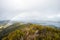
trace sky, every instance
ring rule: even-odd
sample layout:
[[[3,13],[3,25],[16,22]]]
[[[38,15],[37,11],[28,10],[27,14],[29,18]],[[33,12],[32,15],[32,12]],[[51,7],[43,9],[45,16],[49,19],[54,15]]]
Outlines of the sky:
[[[25,21],[38,20],[51,21],[60,21],[60,0],[0,0],[0,20],[16,20]]]

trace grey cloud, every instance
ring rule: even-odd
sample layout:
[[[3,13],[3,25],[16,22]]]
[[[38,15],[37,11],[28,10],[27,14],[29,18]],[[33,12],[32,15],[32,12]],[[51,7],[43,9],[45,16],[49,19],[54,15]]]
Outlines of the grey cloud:
[[[24,15],[25,17],[22,19],[21,20],[22,20],[26,18],[28,19],[28,18],[31,19],[30,17],[32,16],[32,19],[34,19],[34,18],[40,20],[41,18],[43,21],[45,19],[48,20],[48,18],[49,16],[54,16],[58,14],[60,15],[60,0],[0,0],[0,19],[7,19],[8,20],[8,19],[11,19],[14,18],[15,16],[18,16],[17,19],[19,19],[20,16],[17,15],[21,15],[23,13],[22,17]],[[35,11],[37,12],[36,15],[35,15]],[[27,17],[25,15],[28,15]],[[56,18],[54,17],[55,20]],[[60,17],[57,17],[60,18]],[[42,16],[44,16],[42,17]],[[35,16],[34,15],[35,15]],[[33,17],[34,16],[34,17]],[[46,16],[47,16],[47,17]],[[45,17],[46,17],[46,18]],[[50,19],[49,19],[50,20]],[[53,20],[53,19],[52,19]],[[59,19],[58,20],[59,20]]]

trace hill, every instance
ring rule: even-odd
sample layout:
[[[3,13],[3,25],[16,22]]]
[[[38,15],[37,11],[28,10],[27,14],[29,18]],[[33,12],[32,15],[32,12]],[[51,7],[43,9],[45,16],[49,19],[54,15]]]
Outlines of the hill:
[[[13,24],[6,28],[1,32],[0,33],[0,40],[60,40],[60,29],[58,29],[55,27],[46,26],[35,24],[28,23],[26,24],[17,23]]]

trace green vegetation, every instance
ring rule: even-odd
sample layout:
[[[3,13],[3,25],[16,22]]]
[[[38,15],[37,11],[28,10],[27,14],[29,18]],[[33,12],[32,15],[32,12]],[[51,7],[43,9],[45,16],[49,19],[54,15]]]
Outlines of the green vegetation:
[[[8,31],[5,34],[4,33],[1,40],[60,40],[60,29],[57,29],[58,28],[50,27],[50,26],[43,26],[43,25],[31,24],[31,23],[28,23],[28,24],[21,24],[21,25],[18,23],[17,24],[14,24],[10,26],[11,28],[7,28]],[[9,29],[9,30],[8,29]]]

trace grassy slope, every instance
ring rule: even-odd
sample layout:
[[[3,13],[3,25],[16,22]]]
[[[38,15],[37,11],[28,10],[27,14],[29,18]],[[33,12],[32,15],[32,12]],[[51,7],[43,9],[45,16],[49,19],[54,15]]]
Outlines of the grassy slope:
[[[2,36],[2,40],[60,40],[60,29],[52,28],[53,27],[39,25],[33,24],[22,24],[24,25],[17,24],[13,24],[15,25],[10,25],[13,27],[8,29],[7,27],[7,31],[8,30],[5,34],[7,35],[3,36],[5,35]],[[17,26],[16,27],[16,25],[17,25]],[[9,31],[10,31],[10,32],[9,33]]]

